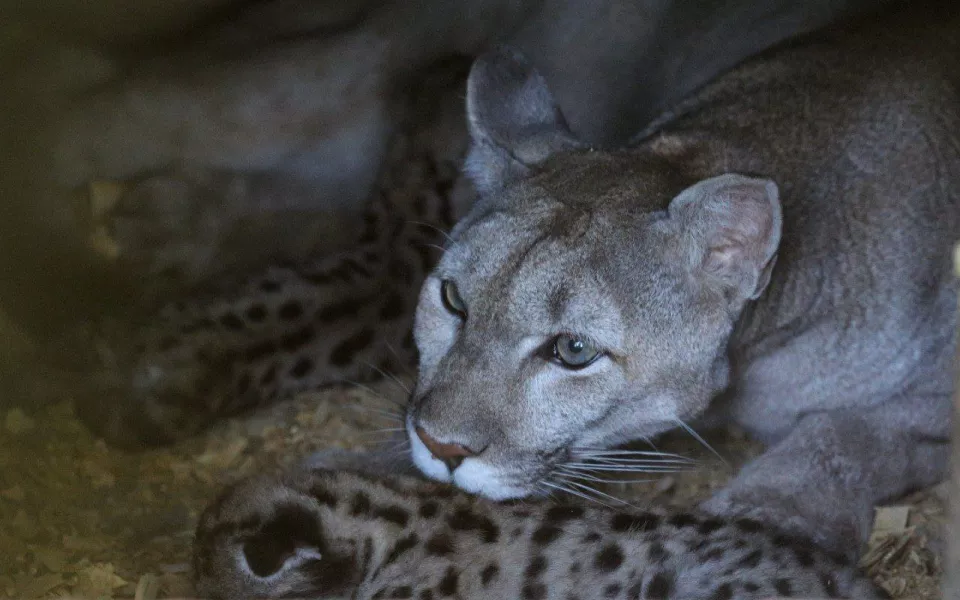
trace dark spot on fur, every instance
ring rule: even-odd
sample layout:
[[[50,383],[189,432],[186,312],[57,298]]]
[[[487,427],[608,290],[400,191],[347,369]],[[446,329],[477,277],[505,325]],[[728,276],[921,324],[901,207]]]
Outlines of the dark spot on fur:
[[[245,328],[245,324],[242,319],[235,314],[231,313],[225,313],[219,317],[219,322],[226,328],[233,331],[240,331]]]
[[[413,594],[413,589],[409,586],[401,586],[394,589],[393,593],[391,594],[391,598],[402,599],[407,599],[411,598]]]
[[[425,272],[429,272],[433,267],[435,263],[438,250],[432,246],[429,246],[425,244],[416,244],[413,248],[419,256],[420,262],[420,268]]]
[[[424,194],[422,192],[415,195],[412,207],[415,214],[419,217],[423,217],[426,212],[427,200]]]
[[[626,594],[629,599],[632,600],[638,599],[642,597],[643,590],[642,589],[643,584],[642,581],[638,581],[631,586],[627,591]],[[659,572],[658,574],[653,576],[661,575]]]
[[[785,579],[777,579],[774,583],[775,589],[779,595],[784,597],[788,597],[792,596],[793,592],[792,587],[789,581]]]
[[[371,504],[370,499],[364,492],[357,492],[354,496],[351,503],[351,515],[356,516],[364,515],[369,513],[371,509]]]
[[[419,543],[419,539],[417,535],[413,533],[397,541],[384,562],[384,566],[394,562],[403,554],[415,546]]]
[[[731,585],[728,583],[723,583],[715,589],[711,597],[711,600],[731,600],[733,597],[733,593]]]
[[[523,585],[522,590],[522,597],[526,600],[541,600],[546,597],[546,587],[543,583],[537,582],[528,582]]]
[[[420,488],[421,491],[420,498],[441,499],[452,498],[455,494],[455,488],[449,485],[439,484],[427,484]]]
[[[814,558],[813,553],[810,549],[800,545],[793,547],[793,552],[800,565],[804,567],[811,567],[814,563]]]
[[[415,275],[414,269],[404,261],[396,258],[390,260],[387,268],[393,278],[394,278],[398,281],[409,284],[413,282]]]
[[[437,591],[441,596],[452,596],[456,594],[458,587],[459,576],[454,567],[449,566],[444,576],[438,584]]]
[[[669,598],[673,592],[674,582],[673,577],[662,571],[657,571],[651,578],[647,587],[646,597],[651,598]]]
[[[562,533],[561,529],[552,525],[543,525],[534,531],[531,538],[534,543],[540,545],[548,545],[555,541]]]
[[[320,271],[309,272],[301,273],[301,276],[308,282],[320,286],[324,286],[330,283],[333,278],[329,273]]]
[[[419,596],[420,600],[433,600],[434,596],[432,589],[424,589],[420,591]]]
[[[531,578],[535,578],[542,574],[547,569],[547,559],[542,555],[538,555],[531,560],[525,572],[526,577]]]
[[[455,530],[474,530],[480,532],[484,542],[489,543],[495,543],[499,537],[499,530],[495,523],[489,518],[485,516],[478,515],[467,508],[461,507],[456,510],[448,519],[449,526]]]
[[[380,313],[380,318],[386,320],[393,320],[405,315],[405,308],[403,298],[395,292],[392,292],[387,298],[381,308]]]
[[[743,585],[744,590],[749,593],[756,593],[759,589],[759,585],[753,582],[744,582]]]
[[[350,273],[359,274],[369,278],[373,274],[371,270],[359,260],[353,257],[344,258],[339,269],[340,269]]]
[[[683,528],[698,525],[699,521],[691,515],[684,513],[679,513],[668,518],[667,523],[678,528]]]
[[[601,534],[596,532],[592,532],[587,534],[582,538],[585,543],[594,543],[598,541],[602,538]]]
[[[285,351],[295,351],[312,342],[315,337],[315,332],[312,325],[307,325],[295,331],[285,335],[281,339],[281,345]]]
[[[259,285],[260,290],[267,293],[271,293],[279,291],[282,287],[280,283],[276,281],[272,280],[262,280]]]
[[[607,598],[615,598],[620,592],[622,588],[618,583],[613,583],[606,586],[604,590],[604,596]]]
[[[698,535],[707,536],[721,528],[724,524],[723,520],[711,518],[701,522],[698,527]]]
[[[358,298],[354,297],[322,307],[316,313],[316,319],[321,322],[328,323],[357,317],[364,307],[368,304],[370,299],[367,297],[362,297]]]
[[[392,357],[387,356],[381,358],[377,364],[375,370],[381,373],[389,374],[403,369],[398,369],[396,363]]]
[[[357,354],[365,349],[373,342],[375,335],[373,331],[365,328],[360,330],[351,337],[338,344],[330,353],[330,361],[333,365],[341,367],[345,366],[351,363]]]
[[[309,373],[313,368],[313,361],[306,357],[300,357],[290,370],[290,375],[298,379],[303,377]]]
[[[299,319],[303,314],[303,306],[297,301],[291,300],[282,304],[279,308],[277,314],[281,320],[288,321]]]
[[[748,554],[738,561],[737,566],[745,568],[755,568],[759,565],[762,558],[762,551],[758,549]]]
[[[260,342],[249,347],[245,350],[244,355],[245,360],[249,362],[256,362],[270,355],[276,354],[279,351],[277,345],[273,342],[268,340]]]
[[[314,484],[310,489],[311,496],[319,503],[335,509],[338,501],[337,497],[326,488],[318,484]]]
[[[624,557],[623,553],[620,547],[614,543],[610,543],[603,547],[597,554],[594,561],[594,565],[597,570],[604,572],[611,572],[616,570],[623,563]]]
[[[261,386],[266,386],[272,384],[276,380],[277,368],[276,364],[271,364],[261,377],[259,382]]]
[[[737,528],[746,533],[757,533],[765,531],[766,527],[758,522],[744,519],[740,519],[736,523]]]
[[[173,336],[164,336],[159,342],[158,347],[161,352],[168,351],[180,345],[180,340]]]
[[[182,333],[192,333],[197,331],[213,329],[216,325],[212,319],[204,317],[196,320],[181,328]]]
[[[569,570],[571,574],[578,574],[582,570],[582,566],[581,563],[577,562],[573,562],[571,565]]]
[[[562,524],[563,522],[580,518],[584,515],[584,508],[573,506],[553,506],[546,511],[545,516],[545,521],[555,524]]]
[[[484,587],[488,586],[491,581],[498,575],[499,571],[499,567],[496,565],[491,563],[486,566],[481,572],[481,582]]]
[[[261,323],[266,320],[267,314],[266,307],[262,304],[258,303],[250,306],[245,313],[248,320],[257,323]]]
[[[653,542],[648,549],[648,560],[652,563],[658,564],[664,562],[670,555],[662,544],[658,542]]]
[[[703,561],[710,561],[719,560],[723,558],[725,554],[725,549],[722,547],[718,547],[712,548],[710,550],[703,554]]]
[[[433,518],[436,514],[439,508],[436,502],[429,501],[421,505],[418,512],[421,517],[426,518]]]
[[[381,600],[385,597],[386,593],[386,590],[387,589],[383,588],[378,590],[372,595],[371,600]]]
[[[429,554],[440,556],[448,555],[454,551],[453,539],[448,534],[440,533],[430,538],[426,545],[426,549]]]
[[[373,512],[374,516],[396,524],[402,527],[405,527],[409,521],[410,515],[403,507],[395,505],[391,506],[377,508]]]
[[[415,347],[415,342],[414,337],[412,331],[408,331],[402,339],[401,344],[402,349],[407,350],[411,350]]]
[[[245,396],[249,392],[252,381],[251,373],[245,371],[240,377],[237,384],[236,388],[236,392],[238,396]]]
[[[828,597],[833,598],[839,597],[839,592],[834,577],[825,573],[820,573],[820,581]]]
[[[639,531],[648,531],[656,528],[661,524],[661,519],[658,515],[648,514],[617,513],[611,520],[611,528],[616,532]]]

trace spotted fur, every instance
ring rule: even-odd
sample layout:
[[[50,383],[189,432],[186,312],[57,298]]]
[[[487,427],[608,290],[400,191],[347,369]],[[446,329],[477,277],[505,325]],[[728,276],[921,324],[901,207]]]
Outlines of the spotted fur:
[[[535,502],[498,504],[440,485],[413,478],[373,478],[356,473],[313,470],[247,480],[228,489],[206,510],[197,529],[194,556],[197,591],[205,597],[230,598],[276,597],[438,600],[442,598],[552,600],[635,599],[742,599],[774,597],[878,598],[873,586],[840,557],[826,554],[803,539],[781,534],[749,520],[722,521],[702,514]]]
[[[449,142],[427,126],[414,135],[398,134],[386,169],[363,216],[363,227],[352,249],[305,264],[275,265],[252,277],[217,282],[149,314],[133,330],[126,320],[102,330],[100,386],[95,398],[80,414],[99,433],[118,445],[162,444],[195,432],[218,418],[274,402],[298,392],[349,381],[358,383],[410,368],[415,362],[415,350],[411,333],[412,320],[421,282],[440,256],[445,233],[457,217],[452,198],[455,193],[469,198],[470,186],[459,185],[459,164],[466,142],[462,135]]]

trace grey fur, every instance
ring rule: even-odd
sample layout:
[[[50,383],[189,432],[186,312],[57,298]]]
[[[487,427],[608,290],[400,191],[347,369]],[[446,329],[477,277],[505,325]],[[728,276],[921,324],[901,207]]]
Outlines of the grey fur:
[[[577,457],[581,448],[605,448],[672,429],[681,421],[735,422],[770,447],[702,507],[721,516],[745,516],[810,535],[826,547],[854,555],[868,532],[874,504],[940,480],[948,451],[956,295],[949,260],[960,222],[959,23],[955,10],[928,23],[919,10],[833,30],[752,59],[676,106],[642,133],[634,146],[620,151],[561,150],[547,157],[522,150],[531,138],[526,121],[511,131],[502,117],[521,113],[514,102],[540,102],[541,108],[523,106],[522,114],[552,115],[560,140],[567,134],[547,92],[518,55],[502,52],[483,59],[471,75],[469,105],[477,147],[470,168],[490,190],[452,233],[453,240],[420,296],[415,332],[422,363],[407,426],[418,466],[428,475],[498,499],[536,494],[561,464]],[[578,333],[607,354],[580,372],[564,370],[545,351],[557,333]],[[451,473],[412,433],[419,426],[436,440],[478,450]],[[468,309],[465,322],[443,308],[438,292],[441,280],[454,280]],[[724,197],[723,182],[736,184],[752,203]],[[527,158],[522,176],[502,168],[503,161]],[[538,125],[534,140],[557,139]]]

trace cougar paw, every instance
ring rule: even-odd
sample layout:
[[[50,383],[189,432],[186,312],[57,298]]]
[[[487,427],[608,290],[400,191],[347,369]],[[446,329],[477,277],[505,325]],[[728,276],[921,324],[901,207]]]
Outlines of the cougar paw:
[[[818,513],[811,516],[809,505],[803,500],[771,489],[755,488],[736,490],[726,487],[699,505],[702,511],[724,518],[749,520],[766,525],[773,529],[808,540],[824,550],[853,562],[861,550],[862,531],[856,524],[854,515],[845,513],[841,508],[834,507],[835,512],[831,512],[831,506],[817,506]]]

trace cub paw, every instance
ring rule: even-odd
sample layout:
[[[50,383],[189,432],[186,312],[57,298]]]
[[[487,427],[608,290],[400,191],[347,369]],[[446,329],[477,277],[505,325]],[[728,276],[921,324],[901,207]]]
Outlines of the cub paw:
[[[131,183],[94,182],[89,187],[89,210],[92,222],[92,243],[94,249],[129,268],[155,286],[161,280],[176,286],[190,285],[202,279],[214,270],[222,234],[231,220],[229,211],[224,204],[226,182],[214,176],[182,173],[174,176],[158,176]]]
[[[102,329],[111,333],[98,339],[95,344],[98,366],[87,392],[78,405],[78,415],[92,431],[113,445],[133,449],[165,445],[202,430],[218,417],[233,410],[226,405],[236,400],[234,385],[235,357],[223,346],[217,347],[215,334],[208,337],[175,335],[176,331],[147,327],[131,335],[129,327],[114,323]]]

